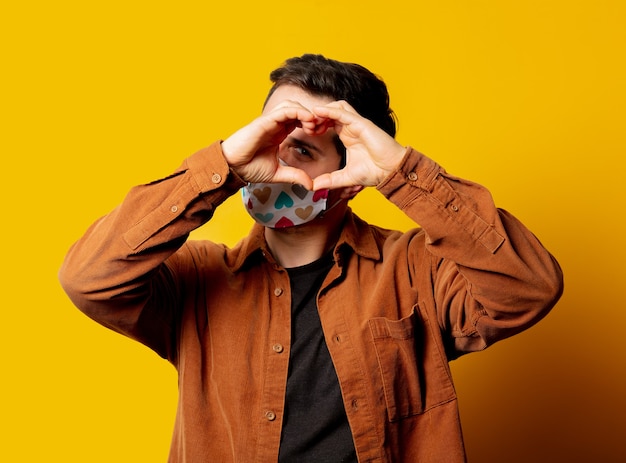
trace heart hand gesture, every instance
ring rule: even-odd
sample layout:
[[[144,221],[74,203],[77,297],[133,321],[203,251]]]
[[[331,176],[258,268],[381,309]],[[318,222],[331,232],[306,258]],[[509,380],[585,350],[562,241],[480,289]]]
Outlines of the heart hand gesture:
[[[321,121],[317,116],[297,102],[288,100],[282,102],[270,111],[262,115],[246,126],[236,132],[222,143],[222,150],[227,161],[232,169],[243,179],[251,183],[280,182],[301,184],[308,189],[313,189],[313,180],[302,170],[281,164],[278,160],[279,147],[286,137],[297,128],[301,128],[308,136],[313,136],[326,130]]]

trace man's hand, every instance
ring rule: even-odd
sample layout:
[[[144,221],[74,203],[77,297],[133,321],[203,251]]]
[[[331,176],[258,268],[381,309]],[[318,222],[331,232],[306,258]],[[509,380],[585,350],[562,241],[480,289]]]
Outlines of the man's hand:
[[[314,112],[322,122],[318,122],[318,131],[321,126],[334,128],[347,150],[346,164],[343,169],[316,177],[313,181],[313,189],[317,190],[327,188],[331,189],[350,186],[376,186],[397,168],[405,155],[406,149],[393,138],[369,120],[361,116],[345,101],[337,101],[327,105],[313,108]]]
[[[252,183],[263,182],[274,182],[297,183],[302,185],[309,189],[313,189],[313,181],[305,172],[297,168],[281,165],[278,161],[278,152],[280,143],[295,129],[299,127],[308,135],[315,135],[325,131],[323,121],[310,111],[295,101],[284,101],[275,108],[255,120],[232,135],[222,143],[222,151],[230,167],[244,180]]]

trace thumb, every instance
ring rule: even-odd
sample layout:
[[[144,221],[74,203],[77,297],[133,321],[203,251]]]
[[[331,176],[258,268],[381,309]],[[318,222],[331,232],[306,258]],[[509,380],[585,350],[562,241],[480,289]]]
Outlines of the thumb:
[[[340,170],[322,174],[313,179],[313,190],[328,189],[335,189],[343,187],[348,187],[355,186],[354,180],[348,176],[344,168]]]
[[[313,190],[313,181],[307,173],[300,169],[293,167],[280,165],[277,169],[272,180],[273,183],[282,183],[299,184],[303,186],[309,190]]]

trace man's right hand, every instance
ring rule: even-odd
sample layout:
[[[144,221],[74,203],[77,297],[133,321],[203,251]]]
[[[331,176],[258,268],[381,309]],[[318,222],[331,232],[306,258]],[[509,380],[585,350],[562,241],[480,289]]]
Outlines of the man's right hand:
[[[279,146],[292,131],[299,127],[308,135],[314,135],[325,130],[324,121],[320,120],[310,111],[295,101],[284,101],[270,111],[262,115],[223,141],[221,145],[223,153],[230,167],[244,180],[251,183],[270,182],[298,183],[311,190],[313,186],[313,181],[305,172],[297,168],[281,165],[278,161]]]

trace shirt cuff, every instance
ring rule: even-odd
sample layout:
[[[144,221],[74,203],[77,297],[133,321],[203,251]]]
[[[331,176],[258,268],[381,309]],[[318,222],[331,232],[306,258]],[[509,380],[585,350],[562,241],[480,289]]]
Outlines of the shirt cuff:
[[[223,154],[221,147],[221,141],[217,141],[205,148],[204,148],[187,158],[186,162],[188,170],[197,186],[199,193],[206,193],[224,187],[231,191],[235,191],[245,185],[244,181],[230,169]]]

